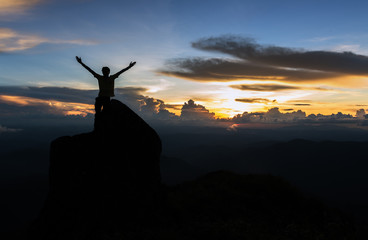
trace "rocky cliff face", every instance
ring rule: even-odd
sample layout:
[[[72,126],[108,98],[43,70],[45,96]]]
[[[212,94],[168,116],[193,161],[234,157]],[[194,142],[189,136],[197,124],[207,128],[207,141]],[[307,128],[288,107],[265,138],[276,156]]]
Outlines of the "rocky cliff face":
[[[124,104],[116,100],[112,100],[110,107],[102,111],[95,119],[95,131],[74,136],[61,137],[51,142],[50,157],[50,172],[49,177],[50,191],[43,209],[30,234],[32,239],[101,239],[101,236],[107,232],[111,233],[124,226],[143,224],[154,216],[158,206],[160,195],[160,171],[159,162],[161,150],[161,142],[159,137],[153,129]]]

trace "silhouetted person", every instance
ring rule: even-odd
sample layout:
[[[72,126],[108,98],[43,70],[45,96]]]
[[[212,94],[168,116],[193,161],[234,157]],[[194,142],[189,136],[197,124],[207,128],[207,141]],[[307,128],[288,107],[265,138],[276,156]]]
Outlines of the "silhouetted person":
[[[135,62],[130,62],[129,66],[116,73],[112,75],[108,75],[110,74],[110,69],[107,67],[103,67],[102,70],[103,75],[100,75],[93,71],[93,70],[83,63],[81,57],[76,56],[76,60],[85,68],[96,78],[97,78],[99,86],[99,93],[97,99],[96,97],[95,106],[96,115],[100,113],[102,108],[106,108],[105,109],[109,106],[110,102],[110,97],[116,96],[114,94],[114,83],[115,79],[119,77],[120,73],[121,74],[132,67],[137,63]]]

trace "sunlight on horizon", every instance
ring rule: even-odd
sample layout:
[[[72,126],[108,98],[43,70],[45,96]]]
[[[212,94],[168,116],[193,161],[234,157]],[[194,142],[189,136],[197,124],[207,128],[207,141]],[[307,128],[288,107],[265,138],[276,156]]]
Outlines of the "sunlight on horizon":
[[[94,105],[90,104],[86,104],[73,102],[65,102],[53,100],[48,100],[40,99],[29,97],[20,96],[0,95],[0,101],[3,101],[9,104],[13,104],[24,107],[25,106],[29,106],[42,107],[49,106],[52,110],[56,110],[55,114],[59,111],[64,115],[79,115],[85,117],[89,114],[94,114]]]

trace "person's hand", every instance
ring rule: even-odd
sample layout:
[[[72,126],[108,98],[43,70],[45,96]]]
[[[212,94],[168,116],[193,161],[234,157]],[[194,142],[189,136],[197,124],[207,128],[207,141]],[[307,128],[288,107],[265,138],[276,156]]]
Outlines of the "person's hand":
[[[137,63],[135,62],[130,62],[129,66],[130,68],[132,67]]]
[[[76,60],[80,63],[82,63],[82,61],[81,57],[76,56]]]

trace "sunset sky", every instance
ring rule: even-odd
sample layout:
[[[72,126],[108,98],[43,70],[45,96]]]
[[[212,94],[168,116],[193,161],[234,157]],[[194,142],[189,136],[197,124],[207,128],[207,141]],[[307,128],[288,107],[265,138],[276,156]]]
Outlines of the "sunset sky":
[[[118,1],[74,0],[0,0],[0,102],[4,105],[30,106],[43,104],[61,110],[64,114],[93,113],[94,92],[98,87],[96,79],[76,62],[75,56],[81,56],[84,63],[99,73],[102,66],[110,66],[112,73],[127,67],[130,61],[137,61],[136,65],[117,79],[115,86],[123,91],[134,90],[137,95],[154,98],[152,102],[165,103],[166,109],[179,115],[181,106],[190,99],[203,106],[218,117],[229,117],[246,112],[266,111],[276,107],[283,113],[301,110],[309,114],[330,114],[340,112],[354,115],[358,109],[367,109],[368,103],[368,1],[338,1],[312,0],[306,1],[284,0],[275,1],[219,0],[208,1],[150,0]],[[24,87],[52,87],[52,92],[47,95],[46,90],[29,89]],[[63,87],[72,88],[67,96]],[[89,94],[80,97],[80,91]],[[67,98],[74,93],[79,96]]]

